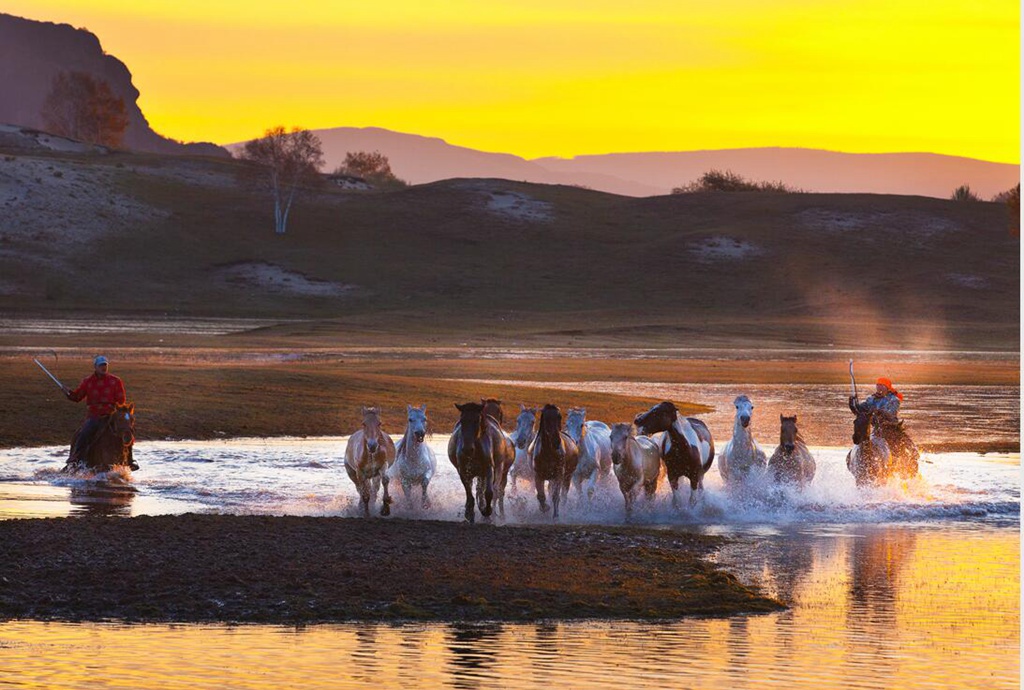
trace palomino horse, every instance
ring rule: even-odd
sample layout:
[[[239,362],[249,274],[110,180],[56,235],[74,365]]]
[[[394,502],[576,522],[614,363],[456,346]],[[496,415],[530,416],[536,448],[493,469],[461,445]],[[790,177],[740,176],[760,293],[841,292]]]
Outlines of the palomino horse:
[[[557,520],[560,499],[566,495],[579,458],[579,449],[573,440],[561,430],[562,418],[559,407],[548,403],[542,410],[537,436],[530,450],[530,457],[534,472],[537,496],[542,513],[548,510],[544,492],[545,482],[548,482],[550,497],[553,508],[553,518]]]
[[[586,421],[586,408],[569,408],[565,426],[566,433],[576,443],[579,450],[579,457],[576,469],[571,480],[582,498],[585,490],[588,501],[593,499],[599,476],[606,476],[610,473],[612,464],[611,453],[610,426],[600,421]]]
[[[796,416],[788,417],[780,415],[780,442],[768,463],[768,472],[774,479],[776,483],[796,483],[801,488],[812,481],[816,471],[816,463],[798,430]]]
[[[395,462],[396,452],[395,445],[389,435],[383,431],[379,409],[374,407],[362,407],[361,411],[362,419],[362,427],[351,436],[345,450],[345,469],[358,490],[365,517],[369,517],[371,501],[375,501],[380,487],[383,486],[383,497],[380,515],[389,516],[391,499],[388,488],[389,480],[387,470]]]
[[[696,505],[699,490],[703,490],[703,477],[712,465],[715,453],[713,439],[706,425],[700,419],[681,417],[673,403],[667,401],[658,404],[635,418],[634,422],[640,434],[647,435],[664,431],[661,441],[661,452],[672,491],[672,507],[679,508],[678,489],[679,476],[686,476],[691,485],[690,506]]]
[[[646,436],[637,436],[631,423],[616,423],[611,428],[610,438],[613,469],[624,498],[627,519],[630,517],[635,499],[642,485],[648,501],[654,497],[660,479],[665,472],[658,443]]]
[[[884,483],[892,473],[892,459],[890,449],[886,441],[873,425],[873,414],[866,411],[858,411],[854,423],[853,441],[856,446],[849,451],[846,460],[848,470],[853,474],[858,487],[866,485]]]
[[[515,448],[515,459],[509,473],[510,485],[510,493],[516,493],[517,485],[520,478],[529,482],[533,482],[533,470],[529,455],[529,447],[536,435],[536,422],[539,412],[536,407],[528,407],[521,403],[521,409],[516,421],[516,428],[510,435],[510,439],[513,443]]]
[[[499,499],[499,508],[503,515],[503,497],[508,470],[514,459],[514,449],[511,443],[494,418],[484,413],[484,405],[471,403],[455,404],[460,413],[460,419],[453,430],[448,446],[448,457],[456,469],[466,492],[465,519],[472,523],[475,519],[472,480],[477,479],[477,504],[483,518],[492,515],[492,502],[497,492]]]
[[[436,471],[436,459],[434,451],[424,442],[428,431],[428,422],[425,405],[419,408],[407,405],[408,421],[404,436],[396,445],[396,461],[388,471],[390,478],[397,479],[401,484],[406,501],[411,503],[411,493],[413,485],[420,485],[422,492],[422,508],[430,509],[430,502],[427,496],[428,485]]]
[[[736,411],[732,438],[724,447],[719,457],[718,469],[726,484],[740,484],[763,473],[767,463],[767,456],[754,440],[749,427],[752,417],[754,405],[746,395],[740,395],[733,401]]]
[[[77,462],[69,460],[63,470],[65,472],[74,472],[84,469],[94,472],[106,472],[117,466],[128,466],[131,462],[131,450],[134,443],[134,428],[135,420],[133,403],[116,404],[113,412],[106,417],[105,423],[97,430],[88,446],[79,452]],[[72,448],[76,444],[73,439]]]

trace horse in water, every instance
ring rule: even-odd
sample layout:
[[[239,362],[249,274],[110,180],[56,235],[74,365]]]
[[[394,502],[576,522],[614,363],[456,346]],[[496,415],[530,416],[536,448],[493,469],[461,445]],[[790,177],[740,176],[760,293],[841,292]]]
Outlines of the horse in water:
[[[873,413],[865,411],[858,411],[854,423],[853,441],[856,446],[848,452],[846,460],[847,469],[853,474],[858,487],[883,483],[892,475],[892,455],[886,441],[873,425]]]
[[[499,428],[502,428],[504,422],[504,418],[501,399],[492,398],[481,398],[481,404],[483,407],[483,414],[489,416],[498,423]]]
[[[105,423],[96,431],[87,447],[79,452],[77,461],[69,460],[62,471],[71,472],[86,470],[93,472],[106,472],[117,466],[127,466],[131,464],[130,453],[135,440],[134,431],[135,420],[133,403],[124,403],[115,405],[113,412],[106,416]],[[73,439],[72,448],[76,444]]]
[[[560,501],[567,493],[578,462],[579,450],[575,442],[562,431],[562,417],[558,407],[548,403],[542,410],[537,435],[530,449],[530,459],[533,467],[538,501],[542,512],[546,512],[548,508],[545,498],[545,482],[548,483],[550,498],[553,508],[553,518],[557,520]]]
[[[633,425],[629,423],[616,423],[611,428],[610,439],[613,470],[624,498],[627,518],[631,515],[635,499],[642,487],[648,500],[654,497],[660,479],[665,473],[658,444],[647,436],[636,436]]]
[[[678,489],[679,477],[684,476],[691,482],[690,505],[696,505],[698,492],[703,490],[703,477],[711,467],[715,453],[712,435],[706,425],[700,419],[681,417],[674,403],[666,401],[656,405],[646,412],[637,415],[633,422],[642,436],[664,431],[661,441],[661,452],[672,491],[672,505],[679,509]]]
[[[902,421],[879,415],[866,419],[860,419],[864,414],[852,399],[849,406],[855,417],[855,438],[857,434],[857,425],[873,427],[867,432],[868,436],[881,437],[887,446],[889,455],[884,472],[884,477],[875,478],[870,481],[884,480],[895,473],[904,479],[918,476],[920,454],[914,442],[904,430]],[[854,441],[859,447],[861,442]]]
[[[521,409],[516,421],[516,428],[510,435],[510,439],[513,443],[515,448],[515,459],[509,473],[510,487],[510,493],[516,493],[517,485],[520,478],[529,482],[533,482],[533,470],[529,455],[529,447],[536,435],[536,423],[539,412],[536,407],[531,407],[521,404]]]
[[[585,490],[588,501],[593,499],[599,476],[608,476],[612,468],[610,430],[607,424],[597,421],[586,421],[586,408],[569,408],[564,431],[576,444],[579,450],[579,457],[576,469],[571,480],[582,498]]]
[[[476,502],[482,517],[490,517],[492,513],[492,503],[496,494],[499,499],[499,509],[504,515],[503,498],[508,471],[514,459],[514,448],[496,420],[484,412],[484,404],[471,403],[455,404],[460,413],[460,418],[454,428],[448,444],[448,457],[456,469],[466,492],[465,519],[471,522],[475,521],[473,490],[473,480],[476,479]]]
[[[383,496],[380,514],[387,517],[390,513],[391,498],[388,490],[389,478],[387,470],[395,463],[396,449],[390,436],[383,431],[379,409],[374,407],[362,407],[361,411],[362,419],[362,427],[351,435],[345,450],[345,469],[358,490],[365,518],[370,516],[370,502],[375,501],[379,490],[383,485]]]
[[[796,416],[788,417],[780,415],[780,441],[778,446],[768,462],[768,472],[774,479],[776,483],[796,483],[802,488],[813,480],[816,470],[816,463],[798,430]]]
[[[749,427],[752,419],[754,405],[746,395],[740,395],[733,401],[736,409],[732,438],[724,447],[719,457],[718,469],[726,484],[741,484],[748,480],[763,474],[767,463],[767,456],[754,440]]]
[[[422,492],[421,504],[424,509],[430,509],[430,503],[427,493],[428,486],[436,470],[436,459],[434,451],[424,442],[428,431],[428,422],[425,405],[419,408],[407,405],[408,423],[403,437],[396,445],[396,461],[388,471],[390,477],[400,482],[407,502],[411,502],[411,493],[413,485],[420,485]]]

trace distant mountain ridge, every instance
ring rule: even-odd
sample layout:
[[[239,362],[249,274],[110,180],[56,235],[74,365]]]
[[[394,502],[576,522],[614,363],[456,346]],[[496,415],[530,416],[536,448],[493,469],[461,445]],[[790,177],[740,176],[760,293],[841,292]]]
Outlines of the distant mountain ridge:
[[[938,154],[920,153],[859,154],[796,148],[766,148],[671,152],[619,153],[559,158],[526,159],[511,154],[486,152],[450,144],[441,139],[375,128],[342,127],[314,130],[322,141],[328,170],[340,165],[347,151],[378,150],[388,156],[395,175],[417,184],[453,178],[498,178],[539,183],[575,185],[627,196],[648,196],[666,194],[712,169],[730,170],[752,180],[779,181],[810,192],[863,193],[913,195],[948,198],[955,188],[966,183],[985,200],[1019,183],[1020,166]],[[242,144],[231,144],[227,148],[237,150]]]
[[[122,142],[125,148],[141,151],[169,154],[225,155],[224,149],[212,143],[185,144],[162,136],[153,131],[137,103],[139,92],[133,84],[130,70],[117,58],[104,52],[98,38],[90,32],[67,25],[36,21],[0,13],[0,123],[45,129],[41,114],[42,105],[50,89],[53,78],[60,72],[82,71],[106,81],[115,93],[124,100],[129,118],[129,124]]]

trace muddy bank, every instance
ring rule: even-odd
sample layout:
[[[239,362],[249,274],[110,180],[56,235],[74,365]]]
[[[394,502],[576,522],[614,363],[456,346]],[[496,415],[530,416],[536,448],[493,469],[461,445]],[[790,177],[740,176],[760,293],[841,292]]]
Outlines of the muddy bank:
[[[0,521],[0,618],[201,622],[222,621],[277,623],[328,622],[352,620],[516,620],[598,618],[644,619],[726,615],[777,610],[783,605],[754,591],[702,559],[722,542],[717,538],[641,529],[563,526],[513,527],[405,520],[194,515],[116,519],[96,518]]]

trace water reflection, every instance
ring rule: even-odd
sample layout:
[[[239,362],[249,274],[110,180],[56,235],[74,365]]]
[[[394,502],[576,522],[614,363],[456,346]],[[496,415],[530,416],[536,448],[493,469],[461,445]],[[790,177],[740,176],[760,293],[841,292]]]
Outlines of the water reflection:
[[[492,675],[491,671],[495,665],[503,629],[501,624],[493,623],[483,624],[455,624],[449,629],[447,637],[447,647],[451,654],[451,671],[455,688],[477,688],[481,686],[481,679]]]
[[[105,516],[128,517],[132,516],[132,506],[137,492],[131,487],[108,487],[84,485],[85,486],[71,486],[69,494],[69,502],[71,506],[71,514],[86,516]]]

